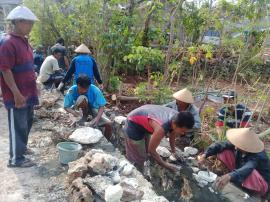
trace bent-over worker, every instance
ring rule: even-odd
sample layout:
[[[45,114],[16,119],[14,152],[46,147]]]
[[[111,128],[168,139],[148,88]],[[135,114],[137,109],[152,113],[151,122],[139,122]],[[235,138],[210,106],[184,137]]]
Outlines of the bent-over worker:
[[[147,159],[148,154],[152,156],[156,161],[160,165],[170,170],[175,171],[177,167],[164,161],[163,161],[159,155],[156,151],[156,149],[159,145],[162,139],[167,136],[169,139],[172,153],[175,154],[175,139],[177,136],[181,136],[185,134],[185,132],[192,128],[194,124],[194,118],[190,112],[181,112],[179,113],[175,110],[171,109],[167,107],[156,105],[144,105],[130,112],[127,117],[127,121],[125,126],[126,140],[125,138],[126,146],[126,153],[127,159],[133,163],[141,170],[143,170],[144,163]]]

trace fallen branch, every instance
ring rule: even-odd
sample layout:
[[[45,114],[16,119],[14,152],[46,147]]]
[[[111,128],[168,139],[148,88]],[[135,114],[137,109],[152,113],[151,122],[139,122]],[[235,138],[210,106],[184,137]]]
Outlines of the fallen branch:
[[[114,94],[112,96],[112,100],[116,101],[114,100],[123,101],[139,101],[139,98],[137,97],[130,96],[126,96],[120,95],[118,96]]]

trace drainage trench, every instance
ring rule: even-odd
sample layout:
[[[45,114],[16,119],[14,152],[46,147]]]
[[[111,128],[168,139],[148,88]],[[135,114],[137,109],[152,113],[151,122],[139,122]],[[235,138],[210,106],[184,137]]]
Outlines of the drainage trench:
[[[229,201],[228,199],[217,193],[212,193],[209,188],[209,186],[199,187],[196,181],[193,176],[193,171],[191,167],[196,165],[196,160],[192,159],[184,161],[184,163],[176,162],[177,165],[181,166],[181,170],[179,174],[172,173],[166,169],[163,168],[156,163],[152,159],[150,165],[150,170],[151,178],[147,177],[146,178],[153,186],[154,191],[156,191],[158,195],[161,195],[165,197],[170,201],[180,202],[187,201],[209,201],[217,201],[222,202]],[[110,141],[115,147],[119,149],[122,154],[125,155],[124,137],[125,137],[121,124],[114,122],[113,127],[113,136]],[[161,144],[163,146],[169,148],[169,143],[164,139]],[[162,158],[167,161],[169,159]]]

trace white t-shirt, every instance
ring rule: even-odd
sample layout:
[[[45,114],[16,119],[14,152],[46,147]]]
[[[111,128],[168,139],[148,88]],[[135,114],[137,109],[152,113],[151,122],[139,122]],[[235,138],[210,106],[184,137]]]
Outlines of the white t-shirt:
[[[49,79],[50,75],[51,75],[56,71],[60,70],[57,59],[52,55],[51,55],[47,57],[46,58],[42,64],[40,69],[40,73],[38,79],[39,81],[43,83],[47,81]]]

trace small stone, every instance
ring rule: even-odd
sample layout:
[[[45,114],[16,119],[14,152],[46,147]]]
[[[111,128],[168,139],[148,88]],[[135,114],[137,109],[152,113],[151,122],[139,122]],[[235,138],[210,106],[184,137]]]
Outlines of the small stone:
[[[198,153],[198,149],[193,147],[185,147],[184,150],[184,152],[188,153],[189,155],[193,155],[192,156],[197,154]]]
[[[149,199],[147,200],[141,200],[141,202],[169,202],[165,197],[161,196],[156,196],[158,197],[153,197],[150,201]]]
[[[123,160],[119,163],[119,167],[124,169],[122,171],[121,173],[122,175],[127,176],[132,174],[134,167],[132,164],[125,160]]]
[[[87,186],[83,184],[83,182],[82,178],[77,178],[77,179],[73,181],[69,189],[69,201],[72,202],[82,202],[80,201],[87,202],[92,202],[94,201],[93,196],[91,191]]]
[[[101,131],[100,130],[89,127],[83,127],[85,128],[80,128],[75,130],[69,138],[70,140],[83,144],[94,144],[100,141],[100,140],[103,136]]]
[[[123,122],[125,122],[127,118],[123,116],[116,116],[114,119],[115,122],[121,125],[125,123]]]
[[[105,190],[105,201],[108,202],[119,202],[121,200],[123,193],[123,188],[119,185],[112,185],[108,186]]]
[[[112,179],[106,176],[96,175],[98,176],[90,177],[89,177],[84,180],[87,185],[91,187],[91,189],[95,191],[95,192],[101,199],[105,200],[105,190],[111,185],[113,185]]]
[[[139,187],[139,184],[137,179],[135,178],[124,178],[121,183],[122,185],[122,183],[127,184],[135,188],[135,189]]]
[[[171,153],[167,148],[160,146],[158,146],[156,150],[159,155],[165,158],[169,158],[171,154]]]
[[[208,183],[208,182],[201,178],[199,178],[201,177],[197,175],[197,174],[193,173],[193,177],[194,177],[198,184],[198,186],[202,187],[202,188],[206,186]]]
[[[208,188],[211,193],[215,193],[215,192],[212,187],[208,187]]]
[[[204,180],[211,183],[212,182],[214,182],[216,180],[217,176],[215,173],[206,171],[199,171],[198,174],[199,177]]]
[[[196,173],[200,171],[200,169],[196,167],[191,167],[194,173]]]
[[[86,174],[88,169],[86,162],[86,159],[83,157],[75,161],[71,162],[68,164],[69,168],[68,173],[69,183],[73,182],[76,178],[83,177],[85,177]]]
[[[121,179],[120,175],[118,171],[114,171],[116,172],[113,172],[112,176],[112,180],[114,184],[116,184],[120,183]]]
[[[123,189],[123,195],[121,199],[121,201],[125,201],[128,202],[136,200],[141,200],[144,194],[144,192],[134,187],[130,184],[125,182],[121,182],[121,185]]]
[[[173,162],[177,161],[176,157],[174,155],[170,155],[169,159],[171,159],[169,160]]]
[[[90,167],[92,171],[98,174],[104,174],[112,170],[118,163],[118,159],[108,154],[99,153],[95,153],[92,157],[92,159],[90,163],[89,162],[88,167]]]

